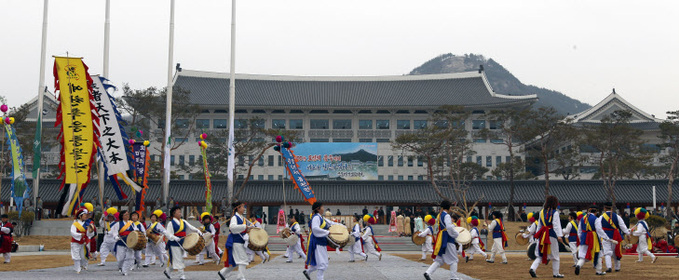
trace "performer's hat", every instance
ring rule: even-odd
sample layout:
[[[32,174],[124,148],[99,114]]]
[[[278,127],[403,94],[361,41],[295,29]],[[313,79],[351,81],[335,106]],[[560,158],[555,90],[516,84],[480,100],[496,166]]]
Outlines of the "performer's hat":
[[[478,226],[479,224],[479,220],[477,216],[471,216],[471,223],[469,223],[473,226]]]
[[[581,220],[583,216],[583,212],[582,211],[578,211],[577,213],[577,217],[578,221],[580,218]]]
[[[317,201],[313,203],[312,207],[312,211],[314,211],[318,209],[324,205],[320,202]]]
[[[639,220],[648,218],[650,215],[646,209],[642,207],[638,207],[640,208],[636,208],[634,212],[635,215]]]
[[[89,213],[87,209],[83,208],[80,208],[76,213],[76,217],[81,218],[79,217],[85,214],[88,214]]]
[[[426,215],[424,219],[425,222],[430,225],[434,225],[435,223],[435,218],[432,218],[434,217],[430,215]]]
[[[105,211],[109,214],[107,215],[114,215],[118,212],[116,208],[112,207],[110,207]]]
[[[604,204],[604,208],[611,209],[612,209],[613,204],[611,202],[607,202]]]
[[[527,219],[532,222],[535,221],[534,213],[533,212],[529,212],[527,215]]]
[[[152,215],[154,215],[158,218],[160,218],[160,216],[164,214],[162,210],[158,209],[154,211],[153,211]]]
[[[1,216],[0,214],[0,218],[8,218],[8,215],[6,214],[2,214]]]
[[[200,216],[201,221],[203,220],[205,216],[210,216],[210,213],[206,212],[203,212]]]
[[[93,212],[94,210],[94,208],[92,204],[88,202],[83,204],[84,208],[86,208],[88,212]]]
[[[365,214],[363,218],[364,222],[371,224],[376,224],[377,221],[376,220],[373,215]]]

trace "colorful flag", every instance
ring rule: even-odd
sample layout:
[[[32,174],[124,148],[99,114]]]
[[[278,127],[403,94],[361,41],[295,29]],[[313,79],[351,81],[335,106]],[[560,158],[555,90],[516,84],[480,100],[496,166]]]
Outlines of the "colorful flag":
[[[133,143],[134,168],[135,178],[136,183],[143,187],[140,190],[136,191],[136,195],[135,197],[136,201],[135,205],[137,211],[144,211],[144,200],[146,192],[148,188],[147,181],[148,175],[148,171],[149,153],[147,147],[142,143]]]
[[[62,215],[72,215],[82,200],[81,196],[90,181],[90,171],[93,164],[97,148],[99,144],[97,127],[99,123],[92,96],[92,80],[87,71],[88,67],[83,63],[81,58],[56,57],[53,71],[55,78],[55,87],[59,97],[58,100],[59,104],[55,126],[61,126],[59,140],[62,145],[60,167],[63,180],[60,190],[63,190],[59,204]],[[63,191],[65,185],[68,185],[68,189]]]
[[[113,185],[119,199],[124,199],[125,195],[120,186],[117,178],[121,179],[129,185],[136,191],[140,191],[141,187],[128,177],[126,172],[132,169],[129,156],[131,153],[127,144],[129,140],[124,128],[121,126],[124,122],[118,111],[113,98],[108,92],[109,89],[115,89],[112,85],[108,84],[106,79],[97,75],[92,76],[93,81],[92,88],[92,94],[96,111],[98,115],[99,123],[98,129],[100,137],[99,139],[100,143],[99,156],[103,159],[106,175]]]
[[[203,161],[204,177],[205,177],[206,185],[205,197],[206,201],[206,212],[207,212],[211,213],[212,209],[212,188],[210,178],[211,176],[209,172],[206,153],[207,147],[207,145],[201,145],[200,148]],[[203,141],[199,142],[203,144]]]
[[[293,151],[287,148],[281,146],[280,151],[284,159],[285,165],[287,170],[291,177],[296,189],[300,191],[304,195],[305,199],[308,203],[313,204],[316,200],[314,193],[311,187],[300,170],[294,155]]]
[[[10,151],[12,166],[12,172],[11,177],[12,181],[11,186],[11,196],[14,197],[20,216],[22,212],[23,200],[29,197],[30,189],[26,181],[24,170],[24,164],[21,147],[16,136],[16,132],[11,124],[4,123],[4,126],[7,139],[8,149]]]

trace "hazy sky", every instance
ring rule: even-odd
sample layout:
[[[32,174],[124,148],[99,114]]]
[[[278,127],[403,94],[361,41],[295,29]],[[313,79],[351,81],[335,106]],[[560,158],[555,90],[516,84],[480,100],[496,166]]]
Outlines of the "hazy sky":
[[[679,30],[679,1],[609,1],[573,0],[545,1],[472,0],[420,1],[373,0],[351,1],[242,0],[237,3],[237,73],[305,75],[398,75],[407,73],[427,60],[444,53],[462,54],[473,53],[495,59],[525,83],[560,91],[569,96],[593,105],[609,94],[612,88],[640,109],[664,118],[666,110],[679,110]],[[111,10],[110,79],[116,84],[128,83],[134,88],[166,86],[170,0],[112,0]],[[34,98],[38,90],[43,0],[0,0],[0,95],[6,96],[13,107]],[[228,72],[229,54],[231,0],[176,0],[174,59],[185,69]],[[52,55],[82,56],[93,74],[102,73],[105,0],[51,0],[49,6],[46,83],[53,92]]]

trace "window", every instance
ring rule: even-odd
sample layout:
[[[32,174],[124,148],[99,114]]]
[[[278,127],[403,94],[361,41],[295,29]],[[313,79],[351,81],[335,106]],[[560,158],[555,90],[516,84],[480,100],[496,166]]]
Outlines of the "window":
[[[510,163],[511,159],[511,157],[510,156],[506,156],[505,162],[508,163]]]
[[[420,181],[424,180],[424,177],[421,175],[420,174],[417,178],[418,181]]]
[[[362,114],[370,114],[373,112],[370,110],[361,110],[357,113]]]
[[[299,119],[290,119],[289,121],[289,125],[290,129],[303,129],[303,120]]]
[[[179,179],[182,180],[186,179],[185,178],[185,175],[179,175]]]
[[[311,110],[310,113],[313,114],[327,114],[330,112],[327,110]]]
[[[245,161],[244,156],[239,156],[238,159],[238,166],[243,166],[245,165]]]
[[[414,180],[414,176],[410,175],[409,174],[408,179],[409,181],[413,181]]]
[[[310,128],[313,129],[328,129],[329,127],[329,120],[325,119],[311,119],[310,122]]]
[[[351,142],[351,139],[349,138],[333,138],[333,142]]]
[[[413,113],[418,114],[427,114],[427,111],[425,110],[417,110]]]
[[[434,126],[441,129],[445,129],[448,128],[449,125],[447,120],[439,120],[434,123]]]
[[[414,128],[417,129],[423,129],[427,127],[427,121],[425,120],[414,120]]]
[[[391,167],[393,166],[393,155],[389,155],[387,158],[387,165]]]
[[[377,110],[376,113],[379,114],[389,114],[391,113],[387,110]]]
[[[482,158],[481,156],[477,156],[476,159],[477,164],[480,166],[482,166]]]
[[[208,119],[197,119],[196,122],[196,128],[202,128],[209,129],[210,124],[210,120]]]
[[[227,127],[227,120],[225,119],[214,119],[213,122],[213,128],[216,129],[226,129]]]
[[[378,175],[378,179],[379,181],[383,181],[384,180],[384,176],[382,175]]]
[[[373,120],[359,120],[359,129],[372,129],[373,127]]]
[[[165,121],[164,119],[160,119],[157,124],[157,128],[160,129],[164,128],[165,126]]]
[[[252,113],[255,114],[263,114],[267,112],[264,110],[252,110]]]
[[[413,166],[413,162],[414,158],[411,156],[410,155],[407,159],[407,164],[410,168],[411,167]]]
[[[484,129],[485,127],[485,120],[473,120],[472,123],[472,129],[477,130]]]
[[[282,119],[272,119],[272,128],[275,129],[285,129],[286,127],[286,120]]]
[[[178,128],[188,128],[189,126],[189,120],[187,119],[177,119],[175,123]]]
[[[383,156],[378,155],[377,160],[378,166],[384,166],[384,160]]]
[[[490,142],[496,144],[501,144],[505,142],[501,139],[491,139]]]
[[[387,143],[391,141],[388,139],[383,138],[379,138],[375,140],[377,141],[375,142],[380,143]]]
[[[156,161],[156,157],[155,159],[156,156],[154,155],[150,155],[150,160],[152,161]]]
[[[264,175],[258,175],[257,180],[264,180]]]
[[[243,178],[244,180],[244,175],[238,175],[238,179],[242,180]]]
[[[410,120],[397,120],[397,129],[410,129]]]
[[[284,114],[285,112],[285,110],[273,110],[272,113],[275,114]]]
[[[185,162],[185,157],[184,155],[180,155],[179,158],[179,166],[184,166]]]
[[[260,157],[258,161],[258,166],[264,166],[264,158],[262,157]]]
[[[486,156],[486,167],[492,167],[492,156]]]
[[[467,156],[466,162],[468,163],[472,162],[472,157],[471,156]]]
[[[334,109],[333,114],[350,114],[352,113],[351,110],[335,110]]]
[[[173,155],[171,155],[170,162],[171,166],[174,166],[175,164],[175,156]]]
[[[252,126],[256,128],[265,128],[265,120],[263,119],[257,119],[252,121]]]
[[[486,139],[474,139],[474,143],[486,143]]]
[[[278,180],[282,180],[283,176],[282,175],[278,175],[278,179],[277,177]]]
[[[273,181],[274,179],[274,175],[268,175],[268,179],[269,181]]]
[[[236,119],[235,121],[234,119],[234,127],[237,129],[244,129],[248,127],[247,122],[247,120],[240,119]]]
[[[361,138],[360,137],[359,142],[365,142],[363,143],[367,142],[368,143],[373,142],[372,139],[373,138]]]
[[[302,114],[305,113],[301,110],[290,110],[290,113],[293,114]]]
[[[399,181],[403,181],[404,180],[404,176],[402,175],[398,175],[398,179]]]
[[[397,110],[396,114],[408,114],[410,113],[409,110]]]
[[[425,158],[423,157],[418,157],[417,160],[417,165],[418,167],[422,167],[425,160]]]
[[[398,164],[396,165],[400,166],[403,166],[404,164],[403,156],[400,156],[400,154],[397,158],[397,162]]]
[[[236,109],[234,112],[238,114],[240,113],[241,114],[246,114],[248,111],[244,109]],[[228,113],[228,111],[224,110],[218,110],[214,112],[221,111],[225,111],[222,113]]]
[[[376,120],[376,128],[379,129],[389,129],[389,120]]]
[[[189,155],[189,166],[194,166],[195,164],[195,156],[193,155]]]
[[[497,120],[493,121],[489,121],[489,129],[493,130],[498,129],[500,128],[502,123],[500,122],[502,121],[498,121]]]
[[[453,123],[453,127],[457,128],[458,129],[465,129],[465,121],[463,120],[459,120],[461,121],[454,121]]]
[[[496,166],[500,164],[501,162],[502,164],[502,156],[496,156]]]
[[[352,127],[352,123],[350,119],[335,119],[337,120],[333,120],[333,129],[351,129]]]
[[[269,155],[268,158],[268,166],[274,166],[274,157],[273,155]]]
[[[282,156],[279,155],[278,158],[278,166],[283,166]]]
[[[329,142],[329,139],[325,138],[312,138],[311,137],[310,142]]]
[[[394,179],[393,175],[388,175],[388,179],[389,181],[393,181]]]

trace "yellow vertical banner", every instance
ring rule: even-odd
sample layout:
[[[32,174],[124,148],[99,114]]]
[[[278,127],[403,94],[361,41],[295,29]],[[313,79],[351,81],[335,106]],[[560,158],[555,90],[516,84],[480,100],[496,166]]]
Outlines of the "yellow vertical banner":
[[[61,124],[61,138],[59,139],[62,144],[61,161],[61,170],[64,177],[63,184],[76,186],[70,188],[67,201],[63,201],[68,207],[61,211],[67,213],[73,212],[74,207],[78,205],[81,199],[80,195],[90,179],[90,170],[93,162],[98,140],[95,131],[95,124],[99,122],[92,102],[92,80],[87,71],[87,67],[83,62],[81,58],[55,57],[54,71],[55,85],[59,98],[59,106],[57,114],[57,125]]]

